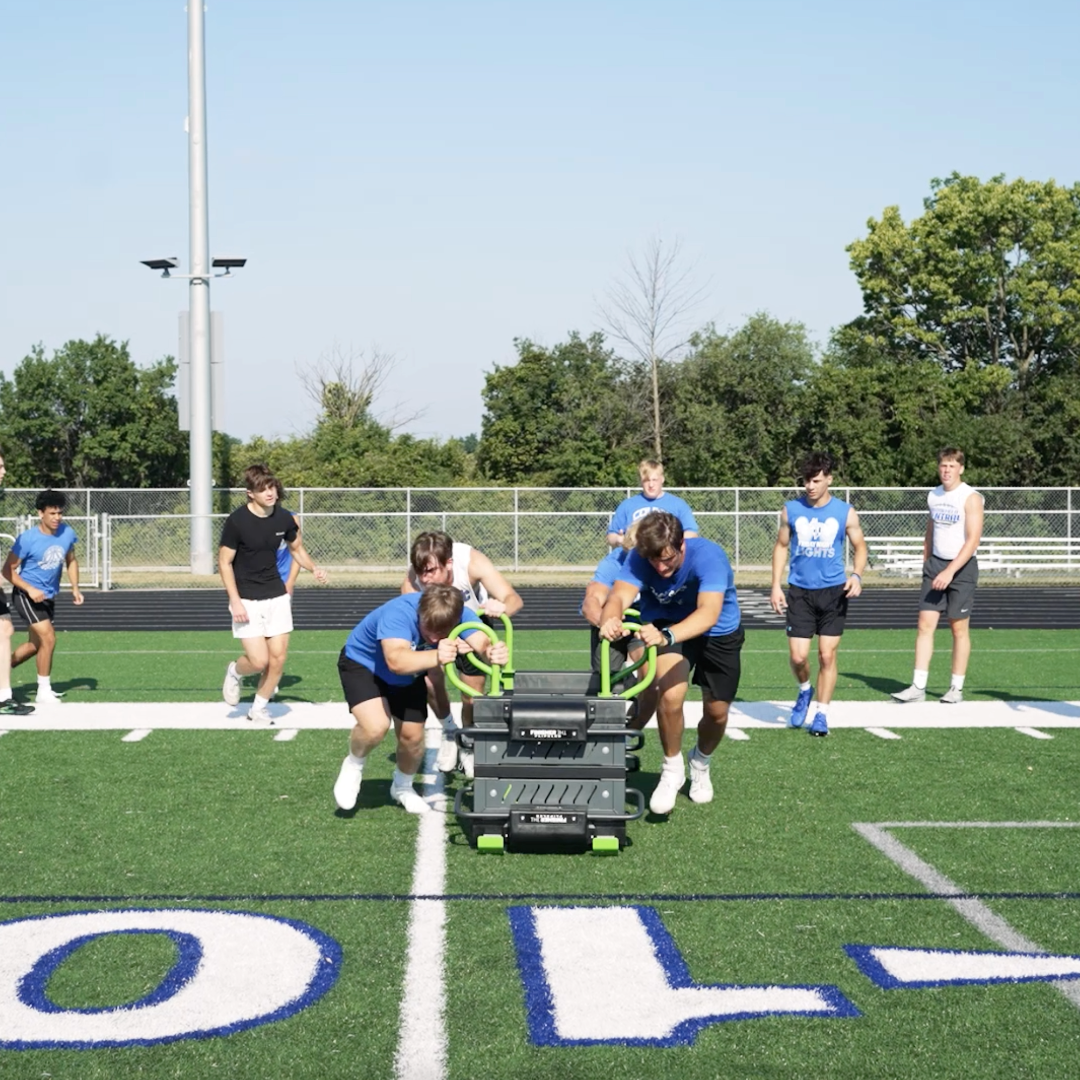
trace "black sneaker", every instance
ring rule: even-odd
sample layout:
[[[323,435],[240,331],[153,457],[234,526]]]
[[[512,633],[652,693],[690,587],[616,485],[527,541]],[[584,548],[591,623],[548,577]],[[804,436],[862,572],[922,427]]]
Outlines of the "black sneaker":
[[[32,714],[35,711],[33,706],[18,702],[13,699],[9,699],[0,703],[0,716],[24,716]]]

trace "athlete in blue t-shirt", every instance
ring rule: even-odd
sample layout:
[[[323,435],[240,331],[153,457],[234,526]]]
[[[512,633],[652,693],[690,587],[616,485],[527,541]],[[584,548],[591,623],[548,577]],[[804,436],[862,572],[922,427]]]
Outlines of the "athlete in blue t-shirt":
[[[664,475],[663,465],[653,459],[646,459],[639,463],[639,475],[642,487],[642,493],[626,499],[618,507],[610,520],[607,538],[608,546],[615,547],[622,545],[624,536],[630,526],[654,511],[663,510],[672,514],[681,521],[685,538],[698,536],[698,525],[688,504],[680,498],[663,491]]]
[[[849,600],[859,596],[867,558],[867,546],[856,511],[847,503],[832,496],[829,491],[834,463],[828,452],[811,452],[800,465],[799,474],[805,493],[801,498],[787,502],[780,512],[778,536],[773,550],[771,604],[776,613],[786,614],[791,667],[800,688],[789,719],[790,727],[802,727],[810,710],[814,690],[810,680],[809,654],[813,635],[819,635],[818,697],[808,733],[820,736],[828,735],[827,713],[837,679],[837,651],[845,624]],[[850,577],[845,568],[845,537],[852,543],[854,567]],[[780,583],[790,548],[789,591],[786,597]]]
[[[431,669],[453,663],[459,653],[470,648],[499,666],[508,662],[505,642],[492,643],[480,630],[451,641],[448,636],[458,623],[478,620],[475,612],[465,606],[460,589],[439,583],[419,592],[400,595],[368,614],[351,632],[339,657],[338,668],[344,693],[355,722],[350,738],[350,752],[343,762],[333,791],[338,807],[350,811],[357,803],[365,758],[383,740],[393,718],[397,736],[396,765],[390,795],[411,813],[425,813],[431,808],[413,788],[413,780],[424,751],[424,724],[427,712],[425,676]]]
[[[67,498],[62,492],[47,490],[38,494],[35,504],[39,517],[39,525],[26,531],[18,536],[3,566],[2,575],[13,585],[12,606],[29,626],[28,640],[17,647],[12,656],[12,668],[34,656],[37,670],[37,686],[36,703],[40,705],[60,703],[61,697],[51,688],[51,669],[56,640],[54,625],[54,599],[59,590],[62,571],[67,566],[73,602],[78,606],[84,602],[79,585],[79,570],[74,548],[77,540],[74,530],[62,520]]]
[[[683,707],[692,668],[695,684],[702,687],[703,716],[698,728],[698,740],[690,760],[690,799],[701,804],[711,801],[713,792],[709,769],[711,756],[724,735],[730,706],[736,695],[741,670],[740,655],[744,637],[731,564],[719,544],[697,537],[685,538],[680,521],[665,511],[650,513],[639,525],[634,552],[628,557],[602,611],[600,634],[611,641],[623,635],[622,615],[639,590],[643,644],[659,646],[655,681],[640,697],[655,700],[664,761],[660,780],[650,799],[650,809],[657,814],[669,814],[687,777],[681,748],[684,726]]]

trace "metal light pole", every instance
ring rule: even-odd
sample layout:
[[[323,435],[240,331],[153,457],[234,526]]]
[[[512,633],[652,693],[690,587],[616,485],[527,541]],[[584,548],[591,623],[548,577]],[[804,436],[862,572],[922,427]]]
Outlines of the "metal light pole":
[[[173,274],[179,261],[175,256],[142,261],[150,269],[162,271],[162,277],[189,281],[189,314],[181,333],[180,428],[189,430],[189,474],[191,526],[190,558],[193,575],[213,574],[212,510],[213,478],[212,438],[215,405],[219,413],[223,403],[214,401],[211,346],[210,278],[231,276],[232,269],[243,267],[247,259],[234,257],[209,258],[204,6],[201,0],[188,0],[188,66],[189,112],[186,124],[189,149],[189,274]],[[223,273],[213,273],[210,267],[223,269]]]
[[[190,405],[190,459],[191,565],[193,575],[210,575],[213,571],[211,530],[212,484],[211,360],[210,353],[210,288],[206,112],[204,0],[188,0],[188,92],[189,197]]]

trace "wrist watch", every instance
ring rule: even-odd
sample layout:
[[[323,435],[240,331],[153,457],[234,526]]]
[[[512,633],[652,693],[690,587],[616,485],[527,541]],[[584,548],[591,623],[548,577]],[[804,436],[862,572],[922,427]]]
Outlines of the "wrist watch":
[[[664,627],[661,631],[667,646],[671,646],[675,644],[675,636],[672,630],[668,627]]]

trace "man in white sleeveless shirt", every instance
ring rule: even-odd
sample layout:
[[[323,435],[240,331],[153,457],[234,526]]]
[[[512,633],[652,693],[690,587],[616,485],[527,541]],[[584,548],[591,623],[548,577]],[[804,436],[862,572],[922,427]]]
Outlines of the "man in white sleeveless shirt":
[[[941,484],[928,493],[929,518],[924,539],[924,564],[916,643],[913,685],[891,696],[899,703],[924,701],[935,634],[941,613],[946,613],[952,632],[952,675],[949,690],[939,699],[943,703],[962,703],[964,681],[970,653],[970,619],[978,577],[978,567],[975,554],[981,540],[984,516],[982,495],[962,481],[965,464],[963,451],[947,447],[938,454],[938,472]]]
[[[507,615],[512,618],[522,607],[522,598],[486,555],[467,544],[453,541],[444,531],[423,532],[415,538],[410,551],[410,566],[401,588],[402,593],[418,592],[433,584],[451,584],[462,592],[465,604],[475,610],[483,609],[485,616]],[[456,725],[453,719],[442,668],[434,668],[428,674],[428,701],[444,728],[437,764],[439,771],[452,772],[458,765],[458,748],[456,740]],[[460,654],[456,666],[464,682],[482,693],[486,677]],[[467,778],[473,778],[474,759],[472,750],[461,750],[461,764]],[[462,723],[465,728],[472,727],[472,698],[462,696]]]

